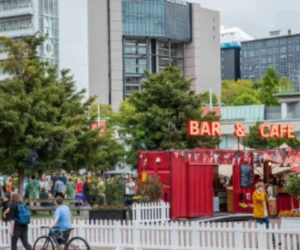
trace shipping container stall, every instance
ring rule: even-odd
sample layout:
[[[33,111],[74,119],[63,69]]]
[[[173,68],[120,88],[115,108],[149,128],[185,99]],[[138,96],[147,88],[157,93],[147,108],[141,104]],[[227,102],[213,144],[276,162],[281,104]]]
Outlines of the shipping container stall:
[[[144,174],[149,175],[159,175],[160,181],[164,184],[163,199],[171,203],[171,211],[172,219],[200,217],[201,216],[211,216],[216,212],[220,212],[221,203],[221,199],[225,206],[221,207],[223,212],[244,213],[251,213],[252,209],[250,205],[244,206],[252,203],[253,181],[253,154],[244,154],[244,152],[213,150],[196,149],[194,150],[170,151],[140,151],[138,168],[140,177]],[[231,164],[233,171],[231,183],[220,183],[220,179],[219,170],[221,163]],[[228,202],[232,208],[232,211],[228,211]]]

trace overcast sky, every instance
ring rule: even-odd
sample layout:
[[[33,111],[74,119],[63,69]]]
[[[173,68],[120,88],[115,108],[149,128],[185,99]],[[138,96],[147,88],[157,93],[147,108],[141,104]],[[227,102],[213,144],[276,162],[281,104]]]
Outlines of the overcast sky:
[[[200,3],[202,7],[219,10],[221,17],[221,25],[228,27],[239,27],[251,36],[255,38],[259,38],[269,36],[269,31],[281,29],[286,30],[291,29],[293,34],[300,33],[300,0],[191,0]]]

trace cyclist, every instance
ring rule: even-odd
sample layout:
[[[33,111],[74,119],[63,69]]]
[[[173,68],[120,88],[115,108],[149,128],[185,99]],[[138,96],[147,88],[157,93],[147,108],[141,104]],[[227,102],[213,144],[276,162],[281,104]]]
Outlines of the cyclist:
[[[57,208],[54,214],[54,218],[52,222],[49,227],[51,229],[55,228],[56,234],[60,235],[62,236],[57,239],[57,241],[61,247],[61,249],[64,249],[64,245],[67,243],[69,236],[69,231],[71,228],[71,212],[68,206],[64,205],[63,204],[63,198],[59,196],[56,198],[56,202]]]

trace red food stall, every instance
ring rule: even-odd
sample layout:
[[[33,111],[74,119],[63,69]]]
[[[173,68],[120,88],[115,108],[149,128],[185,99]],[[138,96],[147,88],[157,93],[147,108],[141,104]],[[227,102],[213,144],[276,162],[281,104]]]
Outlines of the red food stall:
[[[214,213],[214,196],[217,200],[226,199],[227,206],[224,212],[240,213],[244,213],[248,214],[253,212],[252,199],[255,184],[254,179],[254,168],[257,163],[265,165],[264,170],[265,177],[272,173],[268,162],[291,163],[300,162],[300,151],[284,150],[250,150],[246,151],[234,150],[202,149],[192,149],[194,150],[148,151],[139,151],[138,156],[138,170],[140,178],[143,174],[152,175],[159,175],[160,181],[164,184],[163,199],[171,203],[171,213],[172,219],[189,218],[203,216],[212,216]],[[205,125],[194,122],[193,124],[189,123],[189,135],[204,135],[221,136],[220,124],[216,122],[211,122],[214,124]],[[219,174],[219,168],[226,164],[232,166],[232,178],[230,184],[225,187],[218,182]],[[291,209],[290,197],[282,191],[278,193],[277,202],[278,212],[283,209]],[[238,137],[246,136],[241,124],[235,126],[235,135]],[[271,136],[271,131],[267,135],[265,130],[267,125],[263,124],[262,136]],[[291,128],[288,127],[280,129],[290,129],[287,133],[291,137]],[[276,133],[281,127],[277,127]]]

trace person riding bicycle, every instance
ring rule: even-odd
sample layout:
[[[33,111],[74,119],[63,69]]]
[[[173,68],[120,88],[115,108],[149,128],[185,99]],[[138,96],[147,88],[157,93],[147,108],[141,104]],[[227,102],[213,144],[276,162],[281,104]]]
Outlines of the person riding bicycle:
[[[57,237],[57,241],[63,250],[64,246],[67,242],[69,237],[69,231],[71,228],[71,212],[68,206],[64,205],[63,204],[63,198],[59,196],[56,198],[56,202],[57,208],[54,214],[54,218],[52,222],[49,227],[51,229],[55,228],[55,234],[62,237]]]

